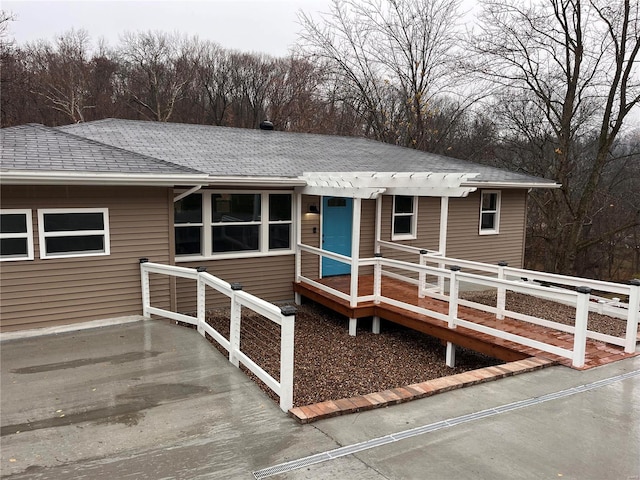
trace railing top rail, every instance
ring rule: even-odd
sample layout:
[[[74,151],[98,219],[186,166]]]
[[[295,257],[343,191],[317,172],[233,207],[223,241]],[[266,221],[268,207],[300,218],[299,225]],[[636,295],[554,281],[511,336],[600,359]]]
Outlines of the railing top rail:
[[[383,266],[393,267],[420,273],[425,273],[449,278],[451,273],[449,270],[437,267],[433,267],[425,265],[414,264],[414,263],[398,260],[382,257],[375,258],[360,259],[360,266],[375,264],[375,262],[380,261]]]
[[[471,283],[489,286],[496,288],[503,287],[509,290],[525,294],[531,294],[533,291],[538,296],[558,301],[558,300],[567,301],[574,303],[578,294],[577,292],[560,288],[537,286],[539,285],[525,284],[517,281],[496,279],[480,275],[462,272],[457,272],[457,277],[461,280],[471,280]]]
[[[197,279],[198,273],[195,269],[186,267],[182,267],[167,265],[160,264],[151,262],[140,263],[141,268],[151,273],[157,273],[170,275],[174,276],[178,276],[184,278]]]
[[[389,248],[416,254],[419,255],[423,249],[407,245],[384,241],[381,240],[377,242],[377,244]]]
[[[630,291],[630,285],[618,283],[570,276],[509,267],[505,267],[505,274],[546,282],[562,284],[572,286],[586,286],[596,290],[628,295]]]
[[[208,286],[227,296],[231,296],[233,291],[229,283],[207,272],[200,272],[201,278],[204,283]]]
[[[236,298],[241,304],[248,307],[257,313],[264,316],[275,323],[281,325],[283,315],[280,308],[266,301],[244,291],[236,291]]]
[[[347,256],[308,245],[300,243],[299,242],[298,247],[301,251],[305,251],[333,259],[344,263],[351,264],[351,257]]]
[[[457,265],[464,268],[470,268],[477,270],[484,271],[497,274],[499,269],[498,265],[494,265],[481,262],[474,261],[442,256],[438,254],[429,253],[425,257],[427,261],[435,263],[443,263],[451,265]]]

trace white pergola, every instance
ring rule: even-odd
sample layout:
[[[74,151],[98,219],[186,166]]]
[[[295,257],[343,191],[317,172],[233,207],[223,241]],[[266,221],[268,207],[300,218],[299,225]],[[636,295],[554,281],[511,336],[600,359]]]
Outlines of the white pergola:
[[[476,173],[395,172],[314,172],[304,174],[299,178],[307,183],[304,187],[296,187],[298,226],[302,217],[301,206],[301,195],[331,196],[352,198],[354,202],[353,207],[351,259],[359,259],[361,212],[361,199],[376,199],[376,221],[375,225],[376,253],[379,253],[379,243],[381,239],[382,195],[398,195],[432,197],[441,197],[439,251],[445,256],[448,215],[448,197],[465,197],[478,187],[464,185],[480,174]],[[351,291],[357,291],[358,267],[356,261],[351,264]],[[296,281],[299,281],[300,269],[300,254],[298,254],[296,264]],[[297,228],[297,244],[301,244],[301,231]]]

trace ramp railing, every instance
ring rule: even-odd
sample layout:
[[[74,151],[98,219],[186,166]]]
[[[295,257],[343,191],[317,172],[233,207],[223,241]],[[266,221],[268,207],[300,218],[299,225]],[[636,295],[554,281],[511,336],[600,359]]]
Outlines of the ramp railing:
[[[204,337],[206,333],[228,352],[230,362],[238,368],[241,363],[254,374],[279,397],[280,408],[286,412],[293,406],[294,327],[296,309],[292,306],[279,307],[248,293],[243,291],[240,284],[227,282],[210,274],[202,267],[196,269],[152,263],[145,259],[140,259],[142,291],[143,316],[150,317],[156,315],[196,326],[199,333]],[[243,306],[280,326],[280,364],[279,379],[275,378],[242,351],[241,339],[242,311]],[[197,282],[197,310],[196,316],[175,312],[151,305],[151,291],[149,277],[150,273],[190,279]],[[230,333],[228,339],[206,322],[206,296],[207,288],[211,288],[228,297],[230,304]]]

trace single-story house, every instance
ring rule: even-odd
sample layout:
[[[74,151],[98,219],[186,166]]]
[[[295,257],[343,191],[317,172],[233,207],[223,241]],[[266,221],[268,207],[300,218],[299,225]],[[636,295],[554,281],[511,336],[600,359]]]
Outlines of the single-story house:
[[[445,253],[449,256],[491,263],[506,261],[513,266],[523,265],[527,195],[530,188],[556,188],[555,182],[451,158],[359,138],[198,125],[108,119],[53,128],[32,124],[1,129],[0,329],[4,332],[139,314],[142,306],[138,259],[145,256],[153,262],[190,267],[203,267],[226,281],[243,283],[244,289],[271,302],[292,300],[297,260],[307,276],[321,277],[349,273],[349,265],[297,252],[298,243],[361,258],[373,257],[380,241],[393,242]],[[180,311],[195,311],[195,290],[191,284],[154,278],[153,299],[155,305]]]

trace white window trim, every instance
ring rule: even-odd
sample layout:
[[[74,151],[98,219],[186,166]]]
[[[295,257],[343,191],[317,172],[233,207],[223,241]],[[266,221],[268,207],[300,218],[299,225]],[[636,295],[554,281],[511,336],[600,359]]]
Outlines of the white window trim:
[[[27,255],[25,256],[0,257],[0,262],[15,261],[34,260],[33,224],[32,213],[31,209],[0,209],[0,214],[23,214],[26,218],[26,232],[22,233],[0,233],[0,239],[23,238],[27,238]]]
[[[235,190],[201,189],[196,193],[202,195],[202,217],[201,246],[202,254],[184,255],[175,255],[175,262],[180,262],[261,257],[271,256],[290,255],[295,253],[295,230],[296,226],[294,221],[296,208],[296,196],[292,190]],[[248,222],[212,222],[212,211],[211,198],[213,194],[261,194],[261,220]],[[260,231],[259,250],[247,250],[232,252],[213,252],[213,243],[212,228],[216,226],[226,226],[230,225],[260,225]],[[269,221],[269,194],[282,194],[291,195],[292,204],[291,221]],[[291,224],[290,235],[290,249],[269,249],[269,226],[273,224]],[[174,226],[200,226],[200,224],[174,224]],[[176,195],[183,192],[176,190]]]
[[[499,234],[500,221],[501,201],[501,191],[497,190],[481,190],[480,201],[479,227],[479,235],[495,235]],[[485,194],[496,194],[496,210],[483,210],[483,198]],[[488,229],[482,229],[482,219],[483,213],[495,213],[495,219],[494,228]]]
[[[66,208],[62,209],[38,209],[38,215],[40,255],[41,259],[82,257],[97,256],[106,256],[110,255],[110,243],[109,220],[108,208]],[[101,213],[103,217],[104,230],[79,230],[59,232],[45,232],[44,214],[65,214],[67,213]],[[49,254],[46,250],[46,238],[72,236],[89,236],[92,235],[100,235],[104,236],[104,252],[73,252]]]
[[[413,204],[413,210],[411,214],[403,213],[396,213],[395,211],[396,197],[394,194],[393,199],[391,214],[392,212],[391,224],[392,238],[391,236],[392,241],[403,240],[413,240],[417,238],[417,229],[418,207],[418,196],[412,196]],[[411,232],[407,234],[396,234],[394,230],[395,226],[395,220],[396,216],[411,216]],[[401,196],[410,196],[408,195],[398,195]]]

